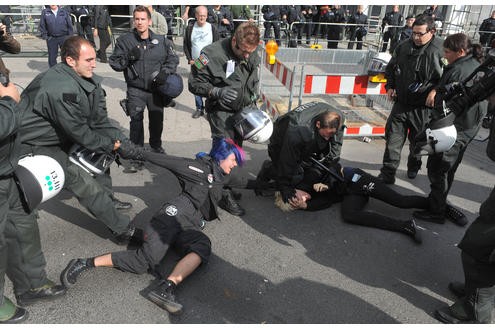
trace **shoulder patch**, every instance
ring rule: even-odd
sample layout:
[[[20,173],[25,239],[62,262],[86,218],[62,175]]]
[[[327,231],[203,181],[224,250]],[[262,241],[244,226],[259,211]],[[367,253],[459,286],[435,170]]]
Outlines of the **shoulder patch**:
[[[203,68],[205,66],[209,63],[209,60],[207,56],[203,53],[201,53],[199,57],[195,60],[195,66],[199,69]]]
[[[170,205],[166,207],[165,212],[168,216],[176,216],[178,212],[178,210],[176,206],[174,205]]]
[[[68,102],[77,103],[78,101],[78,95],[74,93],[63,93],[63,100],[64,102]]]

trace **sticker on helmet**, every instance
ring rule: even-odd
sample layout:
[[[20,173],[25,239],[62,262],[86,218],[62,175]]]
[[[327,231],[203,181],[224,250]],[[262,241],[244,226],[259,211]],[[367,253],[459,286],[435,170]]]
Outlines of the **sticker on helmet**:
[[[178,212],[178,210],[176,206],[174,205],[170,205],[166,207],[165,211],[167,215],[172,216],[176,216]]]

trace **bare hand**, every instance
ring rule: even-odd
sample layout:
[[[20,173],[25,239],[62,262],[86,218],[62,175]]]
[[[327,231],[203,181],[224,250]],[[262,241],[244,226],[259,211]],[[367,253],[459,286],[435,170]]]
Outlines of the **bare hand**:
[[[436,89],[432,89],[429,93],[426,99],[425,105],[428,107],[429,107],[433,108],[435,104]]]
[[[328,185],[321,183],[317,183],[313,185],[313,189],[317,192],[322,192],[328,190]]]
[[[11,97],[16,103],[19,103],[20,99],[20,95],[15,85],[11,82],[10,81],[7,87],[3,86],[4,85],[0,83],[0,97],[4,97],[7,96]]]
[[[389,100],[395,100],[396,96],[397,98],[396,90],[394,89],[388,89],[387,92],[387,96]]]
[[[0,30],[1,30],[4,32],[2,33],[4,37],[7,35],[7,31],[6,27],[7,29],[6,25],[5,25],[2,23],[0,23]]]
[[[294,197],[289,200],[289,205],[295,209],[305,209],[307,208],[307,204],[305,200],[306,199],[295,197]]]
[[[120,140],[116,140],[114,144],[114,148],[113,150],[115,151],[120,148],[121,143]]]

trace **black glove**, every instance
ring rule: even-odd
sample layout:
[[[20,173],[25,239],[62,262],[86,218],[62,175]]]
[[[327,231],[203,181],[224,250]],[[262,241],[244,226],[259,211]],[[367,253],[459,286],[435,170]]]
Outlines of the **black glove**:
[[[166,83],[167,78],[169,74],[168,73],[164,71],[160,71],[153,80],[153,84],[154,83],[158,85],[162,85]]]
[[[290,187],[285,187],[281,189],[281,195],[284,202],[288,204],[289,200],[296,196],[296,192],[294,188]]]
[[[133,47],[128,53],[128,60],[131,62],[139,60],[141,55],[140,49],[136,47]]]
[[[227,110],[232,110],[231,106],[230,106],[232,102],[236,100],[238,95],[237,91],[229,87],[225,87],[221,88],[214,87],[211,91],[210,95],[213,99],[217,99],[221,107]]]
[[[129,140],[127,139],[123,141],[122,140],[120,146],[117,150],[117,152],[122,158],[126,159],[144,161],[144,148],[133,143]]]

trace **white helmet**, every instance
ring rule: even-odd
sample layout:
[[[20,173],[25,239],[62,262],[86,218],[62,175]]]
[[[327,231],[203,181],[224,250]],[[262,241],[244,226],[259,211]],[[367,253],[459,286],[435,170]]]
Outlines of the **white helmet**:
[[[257,144],[267,142],[272,134],[273,130],[273,124],[269,116],[266,112],[262,111],[255,107],[246,107],[235,115],[234,116],[234,127],[238,133],[242,136],[243,139]]]
[[[96,174],[100,175],[105,173],[115,159],[116,156],[101,152],[95,152],[88,149],[80,145],[74,144],[71,148],[69,154],[69,158],[71,162],[79,166],[87,172],[92,175]]]
[[[457,131],[453,122],[455,118],[455,114],[450,114],[445,117],[432,123],[431,126],[417,136],[416,139],[415,154],[421,156],[448,151],[455,143],[457,136]]]
[[[368,67],[368,75],[372,76],[385,73],[385,69],[389,62],[391,58],[390,54],[385,52],[381,52],[372,58]]]
[[[21,158],[18,163],[18,166],[15,171],[16,181],[20,188],[29,211],[31,211],[41,203],[57,195],[63,188],[65,180],[65,174],[60,164],[54,159],[48,156],[42,155],[31,155]]]

